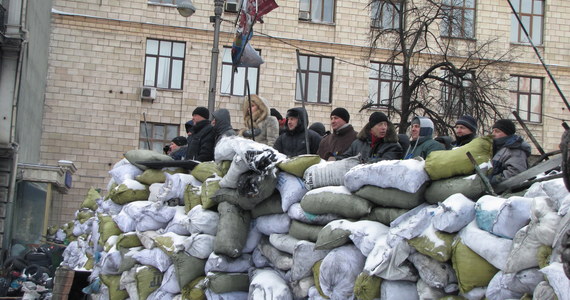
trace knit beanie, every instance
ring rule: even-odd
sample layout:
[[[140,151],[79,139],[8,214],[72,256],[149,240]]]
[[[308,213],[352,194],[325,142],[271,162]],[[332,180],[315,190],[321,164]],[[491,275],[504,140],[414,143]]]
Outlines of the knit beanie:
[[[205,107],[197,107],[192,113],[192,115],[199,115],[206,119],[209,119],[210,115],[210,114],[209,110]]]
[[[456,125],[462,125],[466,127],[472,131],[474,134],[477,130],[477,123],[476,119],[471,116],[467,115],[463,115],[465,116],[461,116],[456,122]]]
[[[371,128],[375,126],[377,124],[381,122],[388,122],[388,118],[387,117],[384,113],[380,112],[375,112],[371,114],[369,118],[369,127]]]
[[[510,136],[511,135],[515,134],[516,130],[515,125],[511,120],[507,119],[501,119],[497,121],[496,121],[492,128],[496,128],[500,130],[505,133],[505,134]]]
[[[337,108],[336,108],[331,112],[330,116],[336,116],[342,119],[347,123],[349,123],[350,117],[349,112],[345,109],[341,107]]]
[[[183,146],[187,144],[187,138],[182,136],[178,136],[174,138],[173,137],[172,142],[178,146]]]

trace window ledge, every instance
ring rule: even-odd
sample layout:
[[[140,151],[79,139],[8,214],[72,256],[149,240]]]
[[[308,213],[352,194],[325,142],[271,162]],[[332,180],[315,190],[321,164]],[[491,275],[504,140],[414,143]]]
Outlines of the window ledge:
[[[147,4],[150,5],[161,6],[172,7],[176,8],[177,6],[174,4],[166,3],[162,3],[152,2],[148,1]]]
[[[301,23],[307,23],[323,25],[332,26],[336,26],[336,23],[332,22],[333,23],[325,22],[320,22],[311,20],[307,20],[299,19],[297,20]]]
[[[531,47],[533,46],[529,43],[510,42],[511,46],[526,46]],[[538,48],[544,48],[544,45],[542,44],[538,45],[534,45]]]
[[[328,103],[314,102],[305,102],[305,105],[309,104],[311,105],[328,106],[332,106],[332,103]],[[295,100],[295,103],[302,103],[302,101],[300,100]]]
[[[478,40],[475,38],[457,37],[445,36],[441,35],[440,36],[441,38],[453,40],[462,40],[470,42],[475,42]]]

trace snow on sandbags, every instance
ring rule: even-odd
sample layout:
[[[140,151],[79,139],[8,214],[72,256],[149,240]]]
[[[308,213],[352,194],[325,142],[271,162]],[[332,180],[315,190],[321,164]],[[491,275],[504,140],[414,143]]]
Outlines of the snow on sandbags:
[[[126,204],[135,201],[143,200],[147,200],[150,193],[147,186],[135,180],[131,179],[126,179],[120,184],[115,187],[109,191],[108,197],[114,202],[118,204]]]
[[[517,273],[504,273],[503,271],[499,271],[492,279],[487,287],[486,296],[488,300],[519,299],[525,294],[532,294],[538,284],[544,280],[544,275],[536,268],[523,270]]]
[[[180,173],[172,174],[165,173],[166,179],[161,189],[157,195],[158,200],[163,202],[167,201],[171,199],[184,199],[184,193],[188,185],[196,186],[200,186],[202,183],[189,174],[184,174]]]
[[[350,233],[349,237],[357,248],[359,249],[364,256],[368,256],[374,247],[377,240],[381,239],[385,239],[389,231],[389,227],[382,224],[378,222],[362,220],[352,223],[350,223],[348,227],[351,233]]]
[[[424,195],[426,202],[430,204],[436,204],[443,201],[454,194],[460,193],[472,200],[476,200],[485,193],[485,187],[483,182],[480,177],[474,174],[469,176],[460,176],[432,181],[427,188]]]
[[[429,178],[428,174],[424,171],[425,161],[421,160],[409,159],[411,160],[388,160],[375,163],[358,165],[347,172],[344,178],[344,185],[352,192],[356,191],[365,185],[372,185],[384,188],[394,188],[411,193],[415,193]]]
[[[477,225],[482,229],[499,236],[512,239],[520,229],[529,223],[532,202],[532,198],[519,197],[515,196],[508,199],[487,195],[480,198],[475,205]]]
[[[435,205],[422,204],[399,217],[390,224],[389,236],[388,238],[389,244],[393,241],[397,241],[403,238],[409,240],[421,234],[425,229],[431,225],[431,221],[437,208]]]
[[[498,237],[484,230],[480,229],[475,221],[473,221],[459,232],[459,236],[464,244],[499,270],[505,270],[507,261],[513,242],[512,240],[505,238]]]
[[[344,217],[334,214],[315,214],[309,213],[303,210],[300,203],[295,203],[289,207],[287,214],[292,220],[296,220],[306,224],[326,225],[330,222],[336,220],[341,219]]]
[[[256,269],[251,271],[250,275],[251,279],[248,298],[250,300],[293,300],[293,297],[287,283],[280,277],[278,273],[270,269]]]
[[[362,270],[366,259],[356,247],[352,245],[347,245],[334,249],[329,252],[320,265],[319,272],[319,281],[321,289],[326,296],[333,300],[350,299],[353,294],[355,280]]]
[[[276,188],[281,196],[281,203],[283,212],[287,212],[290,206],[296,203],[299,203],[308,190],[306,188],[302,180],[298,177],[293,175],[286,172],[281,172],[278,174]]]
[[[452,250],[452,246],[455,235],[436,230],[433,225],[429,225],[425,230],[415,237],[407,241],[410,246],[420,253],[430,257],[440,262],[446,262],[451,258]]]
[[[450,233],[458,232],[460,230],[472,221],[475,217],[475,203],[463,195],[461,194],[455,194],[450,196],[441,203],[439,205],[432,220],[434,228],[438,230]]]
[[[311,166],[305,170],[303,177],[306,188],[309,190],[321,187],[330,186],[340,186],[344,184],[344,175],[353,167],[360,163],[358,157],[351,157],[338,161],[325,161]]]
[[[413,249],[402,239],[393,246],[389,245],[386,239],[382,239],[377,240],[373,249],[366,259],[363,271],[368,274],[377,276],[387,280],[410,280],[414,281],[418,279],[417,275],[411,264],[407,259]]]
[[[135,178],[144,172],[136,166],[130,163],[125,159],[120,161],[108,172],[111,176],[115,183],[119,185],[123,183],[126,179],[135,180]]]
[[[333,186],[329,187],[317,188],[306,193],[301,200],[301,206],[305,212],[316,214],[336,214],[348,218],[359,218],[368,215],[371,210],[371,205],[368,201],[357,196],[352,195],[350,191],[344,186]]]

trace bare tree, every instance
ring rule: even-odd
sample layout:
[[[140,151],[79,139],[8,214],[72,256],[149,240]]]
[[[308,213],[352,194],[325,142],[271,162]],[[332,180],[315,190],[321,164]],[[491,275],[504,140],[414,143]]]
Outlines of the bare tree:
[[[405,133],[412,116],[417,115],[427,116],[433,120],[439,135],[449,135],[457,117],[466,114],[472,115],[478,120],[481,130],[502,112],[507,102],[505,89],[509,76],[505,71],[508,64],[512,59],[508,50],[498,50],[496,40],[483,41],[474,39],[474,21],[475,14],[474,1],[454,0],[372,0],[369,4],[373,15],[370,36],[370,50],[369,57],[380,51],[388,53],[387,63],[398,66],[397,68],[378,68],[378,77],[387,76],[386,72],[391,72],[391,77],[397,76],[397,82],[389,93],[387,99],[375,94],[362,106],[361,110],[378,107],[386,108],[391,119],[399,119],[399,133]],[[378,48],[389,44],[389,48]]]

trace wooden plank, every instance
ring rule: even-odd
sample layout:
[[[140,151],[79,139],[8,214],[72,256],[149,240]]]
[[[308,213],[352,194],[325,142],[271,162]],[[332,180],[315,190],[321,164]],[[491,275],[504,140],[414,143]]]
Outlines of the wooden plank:
[[[505,191],[509,190],[513,187],[521,185],[523,182],[533,178],[545,172],[556,168],[560,166],[562,161],[562,155],[554,155],[549,161],[544,161],[529,169],[502,182],[495,187],[495,192],[499,194]]]

